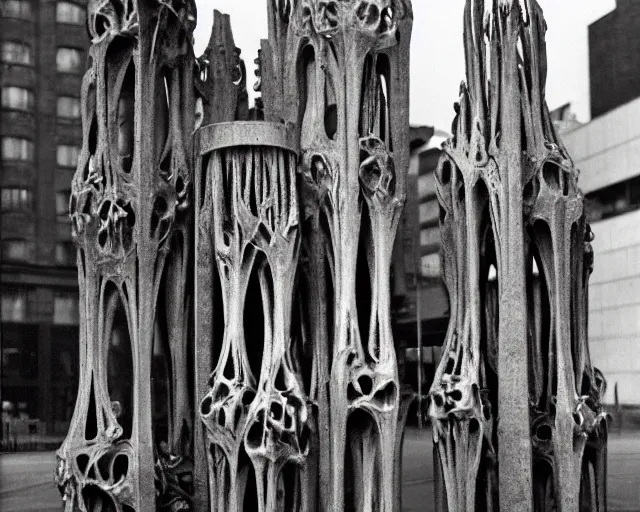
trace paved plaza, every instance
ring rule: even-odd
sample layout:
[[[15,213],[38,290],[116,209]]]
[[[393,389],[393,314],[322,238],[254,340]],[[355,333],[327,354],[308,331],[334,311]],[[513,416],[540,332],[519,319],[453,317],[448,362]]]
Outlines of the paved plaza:
[[[53,475],[55,467],[55,454],[51,452],[34,452],[30,453],[10,453],[0,454],[0,511],[5,512],[45,512],[61,510],[62,504],[57,489],[53,483]],[[608,476],[609,512],[640,512],[640,431],[610,434]],[[403,512],[433,512],[433,475],[431,431],[409,428],[406,433],[403,454]]]

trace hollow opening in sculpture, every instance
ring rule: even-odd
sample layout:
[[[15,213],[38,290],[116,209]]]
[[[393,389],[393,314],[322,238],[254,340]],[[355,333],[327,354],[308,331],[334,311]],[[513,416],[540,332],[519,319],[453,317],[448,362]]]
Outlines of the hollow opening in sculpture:
[[[129,326],[127,314],[120,291],[114,283],[110,282],[106,285],[104,293],[105,302],[111,306],[109,313],[112,318],[106,318],[105,340],[108,344],[107,363],[107,378],[109,394],[113,411],[123,431],[123,438],[127,439],[131,437],[134,413],[133,408],[133,388],[134,382],[133,359]]]
[[[244,312],[243,316],[245,352],[251,372],[256,382],[260,380],[266,337],[270,335],[272,318],[271,320],[273,304],[273,278],[265,254],[259,251],[256,255],[248,282],[244,303]],[[225,373],[226,378],[230,377]]]
[[[232,483],[231,476],[231,468],[224,451],[222,448],[212,443],[209,446],[209,457],[210,463],[209,468],[211,481],[213,488],[211,489],[213,496],[217,496],[217,503],[212,503],[212,509],[218,511],[224,511],[228,510]]]
[[[532,242],[530,246],[530,256],[527,266],[527,296],[530,339],[530,389],[537,402],[537,407],[554,417],[555,413],[553,400],[556,394],[557,381],[556,360],[556,336],[553,304],[555,293],[553,281],[559,277],[554,275],[551,231],[547,223],[538,219],[527,231]]]
[[[390,126],[390,111],[389,107],[390,93],[389,89],[390,79],[390,64],[388,56],[384,53],[376,54],[369,53],[365,59],[363,73],[361,91],[361,103],[359,125],[359,133],[361,138],[373,135],[383,141],[389,151],[393,151]]]
[[[85,425],[85,439],[88,441],[94,440],[98,434],[98,422],[95,392],[94,376],[92,372],[91,377],[91,381],[89,393],[89,401]]]
[[[169,142],[170,124],[170,98],[169,82],[171,70],[163,66],[157,73],[155,88],[154,136],[154,154],[160,172],[165,180],[171,175],[171,148],[167,146]]]
[[[165,266],[158,290],[158,294],[155,311],[155,317],[153,335],[151,373],[152,405],[152,418],[154,441],[154,446],[159,447],[161,443],[169,443],[172,439],[171,430],[173,426],[171,414],[173,406],[171,348],[169,342],[167,302],[166,302],[168,265],[165,261]]]
[[[118,131],[118,140],[117,145],[120,162],[120,168],[126,173],[130,173],[132,168],[135,145],[135,67],[132,59],[129,63],[119,92],[118,103],[117,123]]]
[[[116,512],[120,509],[116,505],[113,497],[109,494],[101,489],[96,485],[86,485],[82,490],[82,499],[86,508],[86,510],[94,512]],[[132,508],[126,505],[122,505],[121,510],[124,512],[133,512]]]
[[[381,499],[380,495],[382,484],[381,480],[380,453],[380,435],[374,418],[368,413],[357,408],[349,416],[347,423],[347,432],[346,447],[344,457],[344,500],[345,512],[354,512],[364,510],[377,510]]]
[[[551,311],[549,291],[538,248],[536,244],[532,243],[529,250],[530,254],[526,269],[527,275],[527,297],[528,311],[529,351],[531,360],[530,369],[530,390],[538,408],[547,410],[549,399],[549,382],[550,362],[549,358],[553,356],[550,343],[552,338]]]
[[[370,339],[369,334],[372,321],[377,322],[377,318],[371,318],[378,313],[372,310],[372,278],[370,264],[373,265],[373,253],[370,215],[366,201],[361,201],[362,211],[361,215],[360,234],[358,241],[358,248],[356,264],[356,277],[355,288],[357,295],[356,308],[360,337],[367,360],[379,358],[378,338],[377,333]]]
[[[590,511],[593,510],[598,510],[597,484],[595,471],[593,466],[585,457],[583,460],[580,487],[580,501],[582,509]]]
[[[582,381],[584,369],[583,365],[585,360],[583,352],[583,344],[586,342],[584,329],[587,321],[582,305],[584,298],[581,279],[583,274],[582,269],[584,250],[584,232],[579,229],[579,224],[575,222],[571,224],[569,266],[572,278],[570,284],[570,317],[571,339],[571,352],[575,378],[576,394],[581,391],[583,382]]]
[[[210,295],[212,304],[211,311],[211,332],[212,334],[211,341],[208,345],[210,351],[209,358],[206,359],[208,368],[215,368],[220,358],[225,332],[225,309],[230,306],[224,302],[229,299],[223,296],[220,274],[218,267],[215,263],[214,258],[212,258],[211,265],[211,275],[213,284],[213,288]]]
[[[393,152],[393,143],[391,135],[390,118],[390,92],[389,88],[390,74],[390,64],[388,56],[383,53],[377,55],[376,64],[376,71],[379,87],[378,96],[379,94],[379,113],[380,139],[384,141],[389,151]]]
[[[533,487],[534,509],[537,512],[552,512],[557,510],[555,491],[554,474],[552,464],[548,461],[543,459],[539,459],[534,461],[532,474],[533,478]]]
[[[285,512],[296,512],[301,510],[301,489],[300,468],[295,464],[289,461],[280,471],[278,477],[276,495],[276,500],[277,504],[273,510]]]
[[[238,480],[240,485],[238,487],[238,500],[239,510],[243,512],[254,512],[259,510],[259,503],[257,487],[256,475],[254,467],[243,446],[241,446],[238,461]]]
[[[299,98],[298,113],[298,122],[297,124],[300,128],[300,144],[303,149],[309,147],[312,143],[316,121],[317,110],[319,107],[315,86],[316,86],[316,66],[315,51],[313,45],[309,43],[301,50],[301,55],[298,61],[298,69],[297,73],[298,79]]]

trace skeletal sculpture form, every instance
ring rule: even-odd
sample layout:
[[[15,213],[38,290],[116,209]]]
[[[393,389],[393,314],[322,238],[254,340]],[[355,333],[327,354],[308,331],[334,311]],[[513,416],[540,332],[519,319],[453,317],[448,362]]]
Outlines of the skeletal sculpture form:
[[[319,488],[323,490],[319,497],[319,510],[338,512],[345,509],[389,511],[399,509],[399,447],[406,408],[401,407],[395,351],[389,316],[391,251],[405,196],[405,175],[408,165],[408,60],[412,21],[411,2],[394,0],[305,0],[298,2],[269,2],[269,40],[262,41],[260,85],[267,119],[294,123],[297,129],[301,155],[302,247],[300,281],[303,352],[311,359],[309,393],[318,428],[311,442],[317,453]]]
[[[88,10],[89,29],[92,39],[89,68],[82,83],[83,145],[73,183],[70,207],[73,233],[77,246],[80,292],[80,370],[79,393],[68,435],[58,452],[57,482],[65,500],[65,510],[149,511],[159,509],[181,510],[190,507],[193,412],[188,344],[191,307],[189,260],[191,252],[191,136],[195,121],[194,64],[191,42],[195,21],[195,4],[189,0],[150,2],[108,0],[90,3]],[[170,391],[160,404],[156,399],[158,385]],[[164,376],[152,386],[152,374]]]
[[[234,512],[244,510],[247,484],[255,487],[256,510],[284,510],[285,501],[295,502],[302,490],[293,485],[308,485],[305,470],[297,480],[284,482],[282,477],[288,463],[303,468],[308,449],[308,403],[290,346],[292,302],[300,242],[296,182],[297,158],[294,139],[284,125],[260,122],[212,124],[201,129],[198,138],[198,153],[209,162],[198,171],[198,187],[204,194],[199,200],[199,237],[212,237],[220,279],[224,312],[224,334],[217,363],[211,378],[211,387],[201,404],[201,413],[207,432],[211,510]],[[256,336],[256,329],[249,329],[250,337],[245,334],[246,321],[260,321],[246,306],[247,292],[252,275],[257,277],[263,312],[262,336]],[[252,369],[248,351],[262,353],[262,361]]]
[[[84,141],[72,187],[71,218],[77,246],[81,302],[81,369],[78,400],[69,433],[58,453],[57,481],[68,511],[340,511],[399,512],[402,433],[410,397],[401,396],[390,318],[390,268],[392,247],[404,201],[408,153],[408,75],[412,12],[409,0],[269,0],[269,39],[262,42],[256,88],[263,92],[265,122],[248,121],[245,67],[231,35],[229,18],[215,12],[213,33],[204,55],[196,60],[191,46],[196,10],[192,0],[99,0],[88,4],[91,61],[82,88]],[[464,23],[468,85],[463,84],[451,139],[437,170],[446,284],[450,292],[452,315],[443,356],[431,393],[437,475],[443,478],[434,495],[439,510],[605,510],[607,420],[600,405],[605,379],[590,363],[586,334],[587,284],[594,260],[574,165],[554,130],[543,98],[546,70],[543,15],[534,0],[493,0],[486,13],[483,0],[467,0]]]
[[[447,501],[439,504],[440,510],[459,511],[490,510],[563,510],[606,510],[606,418],[599,403],[605,386],[603,377],[590,363],[587,340],[587,281],[592,269],[591,232],[585,218],[583,196],[577,186],[577,171],[553,127],[544,98],[546,75],[545,21],[535,0],[493,0],[486,12],[483,0],[467,0],[464,19],[467,84],[462,84],[453,127],[453,137],[445,146],[436,176],[440,205],[445,281],[450,294],[452,314],[443,355],[431,391],[430,412]]]

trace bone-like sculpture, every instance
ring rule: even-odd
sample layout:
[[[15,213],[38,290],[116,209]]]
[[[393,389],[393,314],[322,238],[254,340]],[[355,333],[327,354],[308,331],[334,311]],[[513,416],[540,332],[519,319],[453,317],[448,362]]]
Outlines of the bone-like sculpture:
[[[215,261],[220,279],[224,317],[224,332],[218,358],[210,380],[210,388],[200,404],[200,415],[205,425],[210,489],[210,510],[236,512],[244,510],[248,485],[255,489],[256,511],[283,510],[285,500],[292,500],[301,490],[295,485],[309,487],[305,467],[309,435],[307,399],[298,370],[299,363],[291,349],[291,317],[300,240],[296,181],[297,157],[293,135],[283,124],[259,122],[209,124],[198,132],[196,153],[202,163],[197,170],[198,209],[197,213],[198,237],[211,239]],[[252,279],[257,279],[260,300],[248,306],[248,289]],[[250,359],[256,359],[255,353],[263,356],[252,369]],[[257,305],[262,309],[262,320],[253,308]],[[285,475],[289,463],[294,476]],[[263,325],[256,328],[255,323],[261,321]]]
[[[453,137],[446,145],[436,175],[441,212],[444,276],[450,296],[452,313],[444,353],[431,390],[430,415],[449,511],[500,510],[518,511],[541,510],[605,510],[606,417],[599,402],[605,385],[602,375],[590,365],[587,338],[587,281],[592,268],[591,231],[585,219],[583,196],[577,186],[578,173],[551,123],[544,95],[546,75],[545,21],[535,0],[494,0],[486,7],[483,0],[467,0],[464,19],[464,36],[468,84],[462,84],[453,127]]]
[[[73,182],[70,207],[73,235],[77,244],[80,296],[80,370],[79,393],[69,432],[58,453],[59,461],[56,478],[65,502],[65,510],[155,511],[157,506],[178,510],[190,507],[191,451],[193,416],[188,340],[191,305],[189,262],[191,251],[191,135],[195,121],[192,34],[195,24],[195,4],[189,0],[158,1],[106,0],[88,5],[88,26],[92,41],[89,66],[82,83],[83,144]],[[161,386],[170,392],[160,403],[155,391]],[[152,375],[164,377],[162,382],[152,382]]]
[[[392,247],[405,196],[405,175],[408,165],[408,64],[412,19],[411,2],[402,0],[304,0],[297,2],[269,2],[269,40],[262,41],[260,85],[267,119],[296,123],[301,150],[302,254],[300,273],[303,321],[312,371],[309,393],[318,427],[314,437],[320,485],[319,509],[324,511],[359,510],[393,511],[399,508],[399,447],[406,408],[401,407],[396,359],[390,320],[390,264]]]

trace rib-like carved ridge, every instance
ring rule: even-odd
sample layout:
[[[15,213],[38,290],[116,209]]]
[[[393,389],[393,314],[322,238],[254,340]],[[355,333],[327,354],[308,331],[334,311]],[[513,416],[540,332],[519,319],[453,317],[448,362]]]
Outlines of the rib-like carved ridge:
[[[449,511],[498,510],[605,510],[606,415],[599,404],[606,382],[590,362],[587,337],[587,282],[592,268],[591,231],[585,219],[584,198],[577,185],[578,173],[551,122],[544,96],[546,74],[545,21],[535,0],[493,1],[488,11],[483,0],[466,1],[464,27],[467,82],[462,84],[453,127],[453,138],[447,143],[436,173],[437,191],[440,204],[445,283],[450,295],[452,313],[443,356],[431,390],[431,414]]]

